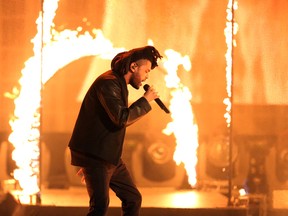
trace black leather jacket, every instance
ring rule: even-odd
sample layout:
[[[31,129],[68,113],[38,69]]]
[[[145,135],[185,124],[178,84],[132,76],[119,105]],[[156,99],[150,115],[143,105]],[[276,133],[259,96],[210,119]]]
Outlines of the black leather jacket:
[[[89,157],[93,157],[104,160],[115,165],[118,163],[121,157],[123,144],[126,130],[126,127],[130,125],[149,112],[152,109],[149,103],[143,96],[128,107],[128,89],[124,77],[120,77],[111,71],[107,71],[96,79],[87,92],[81,106],[80,110],[69,144],[70,149],[80,153]],[[83,166],[84,164],[76,158],[72,158],[72,164],[78,166]]]

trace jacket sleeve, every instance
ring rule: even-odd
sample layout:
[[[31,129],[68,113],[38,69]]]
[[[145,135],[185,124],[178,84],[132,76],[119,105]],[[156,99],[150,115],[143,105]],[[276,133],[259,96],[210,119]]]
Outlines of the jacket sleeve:
[[[125,126],[128,126],[135,122],[150,111],[151,107],[148,101],[143,97],[140,98],[128,107],[127,102],[128,98],[128,94],[123,94],[124,90],[127,91],[127,89],[123,89],[123,86],[118,82],[114,80],[106,80],[105,84],[101,85],[97,92],[99,100],[102,106],[112,122],[116,126],[121,128]]]
[[[140,98],[132,104],[131,105],[129,108],[129,114],[128,119],[126,124],[127,126],[132,124],[138,120],[143,116],[147,114],[151,109],[151,107],[149,103],[146,99],[147,98],[142,97]]]

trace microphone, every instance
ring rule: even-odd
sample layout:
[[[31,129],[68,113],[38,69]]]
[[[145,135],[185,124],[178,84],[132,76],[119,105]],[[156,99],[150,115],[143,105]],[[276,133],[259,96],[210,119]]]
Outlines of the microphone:
[[[156,98],[155,101],[159,106],[159,107],[165,111],[166,113],[170,113],[170,111],[168,109],[159,98]],[[146,92],[150,87],[148,84],[145,84],[143,87]]]

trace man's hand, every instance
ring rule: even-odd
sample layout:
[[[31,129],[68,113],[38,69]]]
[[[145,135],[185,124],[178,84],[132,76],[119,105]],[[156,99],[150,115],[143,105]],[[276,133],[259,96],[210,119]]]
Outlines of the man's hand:
[[[155,98],[159,98],[158,92],[155,90],[153,86],[150,86],[146,92],[145,90],[144,96],[148,102],[152,102],[150,101],[157,99]]]

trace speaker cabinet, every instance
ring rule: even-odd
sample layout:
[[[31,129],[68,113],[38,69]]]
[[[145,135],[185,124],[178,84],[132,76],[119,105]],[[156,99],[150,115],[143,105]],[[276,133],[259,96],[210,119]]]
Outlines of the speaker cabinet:
[[[183,166],[178,166],[173,159],[174,149],[175,146],[173,138],[159,135],[158,139],[150,139],[146,137],[142,134],[128,134],[126,141],[126,146],[134,146],[129,151],[125,150],[124,153],[124,157],[129,152],[131,160],[129,168],[131,171],[133,177],[138,186],[147,187],[179,187],[182,181],[185,176],[185,171]]]

